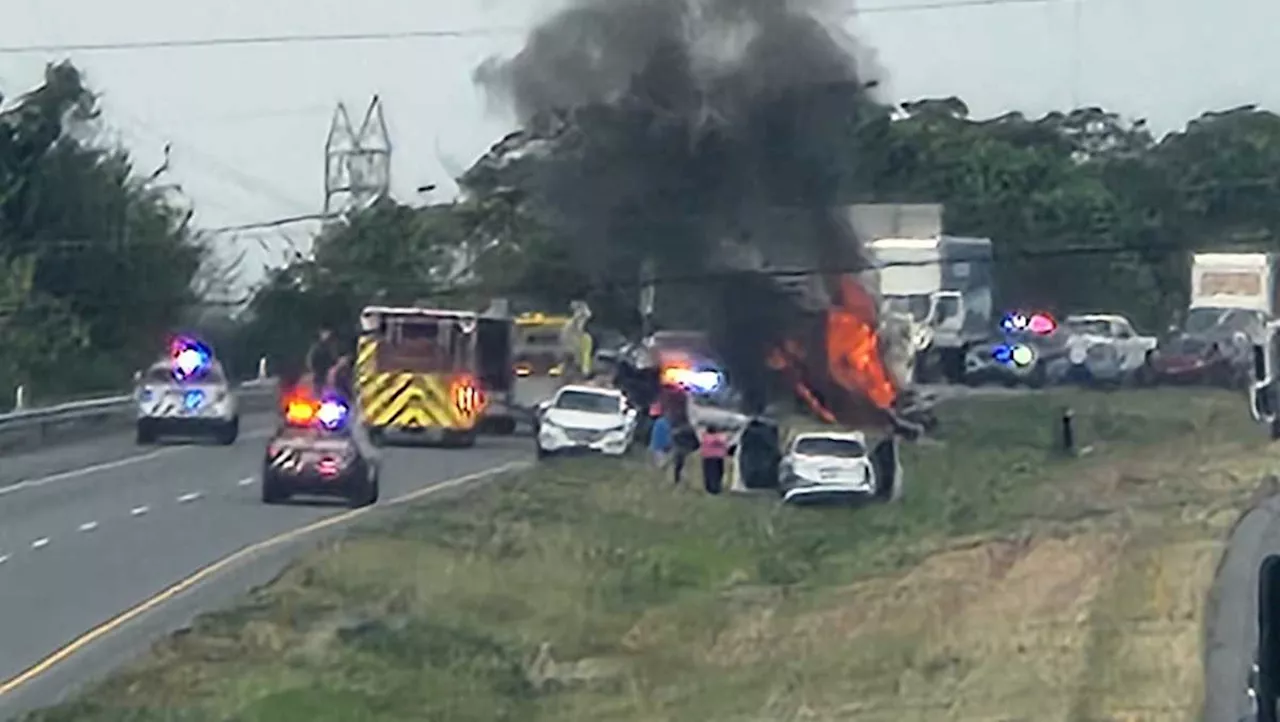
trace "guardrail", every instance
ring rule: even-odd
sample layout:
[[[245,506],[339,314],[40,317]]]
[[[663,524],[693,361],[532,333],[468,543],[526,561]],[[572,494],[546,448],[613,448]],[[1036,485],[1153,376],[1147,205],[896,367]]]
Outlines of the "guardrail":
[[[110,426],[109,422],[132,422],[135,417],[137,405],[135,394],[126,394],[61,403],[42,407],[20,409],[0,414],[0,435],[6,436],[19,435],[36,437],[31,441],[43,441],[55,429],[62,427],[81,427],[89,424]],[[266,410],[276,399],[278,384],[275,378],[259,378],[234,386],[242,413]]]

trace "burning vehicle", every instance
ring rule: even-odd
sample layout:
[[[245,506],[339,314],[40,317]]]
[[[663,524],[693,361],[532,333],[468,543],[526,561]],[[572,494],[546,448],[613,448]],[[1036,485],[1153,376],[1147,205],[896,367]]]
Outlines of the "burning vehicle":
[[[578,0],[538,25],[514,57],[489,59],[476,70],[475,80],[492,98],[513,108],[523,128],[497,145],[460,180],[469,192],[514,195],[555,221],[560,251],[595,287],[592,308],[631,307],[636,269],[648,264],[663,283],[656,300],[656,318],[678,318],[704,330],[747,414],[760,415],[780,390],[801,400],[816,417],[848,427],[916,436],[932,423],[929,403],[900,372],[900,331],[881,317],[875,289],[861,282],[858,274],[874,268],[852,224],[840,179],[855,148],[847,128],[889,123],[891,108],[873,99],[878,75],[868,56],[846,31],[840,9],[798,0]],[[616,381],[640,409],[656,401],[663,371],[635,361]]]

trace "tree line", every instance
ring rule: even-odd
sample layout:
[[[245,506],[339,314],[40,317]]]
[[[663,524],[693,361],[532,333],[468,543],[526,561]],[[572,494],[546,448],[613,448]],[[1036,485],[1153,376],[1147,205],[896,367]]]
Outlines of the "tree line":
[[[585,297],[609,327],[636,330],[636,276],[603,275],[573,254],[559,221],[539,202],[537,165],[557,160],[523,152],[537,139],[520,132],[502,140],[458,180],[465,193],[458,202],[414,207],[386,198],[359,214],[328,224],[315,240],[312,256],[271,272],[236,318],[207,303],[230,269],[213,259],[211,242],[190,224],[191,211],[154,170],[135,168],[127,150],[105,141],[94,95],[74,65],[51,64],[40,87],[3,103],[0,119],[0,394],[20,383],[35,389],[41,398],[122,387],[133,370],[150,360],[166,333],[193,328],[208,334],[238,375],[251,373],[258,356],[267,355],[276,368],[296,363],[318,323],[349,325],[361,305],[372,302],[426,302],[479,309],[491,297],[514,297],[554,309]],[[1094,106],[1029,118],[1017,112],[980,120],[956,97],[860,110],[857,117],[831,118],[843,131],[827,153],[839,202],[944,202],[948,233],[988,236],[995,241],[997,293],[1003,304],[1031,305],[1057,312],[1105,310],[1127,313],[1150,332],[1162,329],[1186,302],[1190,251],[1276,248],[1280,217],[1280,115],[1251,106],[1206,113],[1160,139],[1143,123]],[[676,293],[697,295],[696,282]],[[607,128],[584,128],[606,138]]]

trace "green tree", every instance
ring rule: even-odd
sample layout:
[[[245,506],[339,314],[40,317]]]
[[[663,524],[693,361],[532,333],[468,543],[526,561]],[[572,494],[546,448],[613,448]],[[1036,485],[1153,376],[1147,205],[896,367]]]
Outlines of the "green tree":
[[[119,387],[138,364],[145,362],[195,299],[190,282],[208,252],[186,225],[190,215],[162,191],[137,176],[125,150],[97,144],[99,122],[96,99],[73,64],[63,63],[48,66],[42,86],[22,96],[0,116],[0,261],[22,270],[28,287],[6,330],[12,339],[0,352],[13,379],[36,386],[37,393],[60,393],[89,388]]]

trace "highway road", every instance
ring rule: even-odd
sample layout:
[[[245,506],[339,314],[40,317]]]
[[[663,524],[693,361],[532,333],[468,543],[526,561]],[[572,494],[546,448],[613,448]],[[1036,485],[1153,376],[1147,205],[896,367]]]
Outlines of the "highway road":
[[[14,714],[20,697],[22,708],[50,703],[62,690],[44,687],[36,700],[26,691],[77,657],[89,656],[111,636],[119,654],[120,636],[135,653],[164,631],[147,626],[143,615],[83,646],[39,675],[22,675],[85,634],[208,566],[247,548],[348,511],[341,502],[267,507],[260,502],[257,478],[271,421],[266,414],[245,418],[241,440],[233,446],[181,445],[141,448],[123,433],[0,459],[0,720]],[[381,481],[383,503],[432,486],[531,457],[531,441],[520,438],[483,438],[474,449],[386,448]],[[233,563],[200,583],[215,588],[222,572],[234,577]],[[160,614],[168,601],[150,607],[145,614]],[[85,680],[60,679],[58,688]]]

